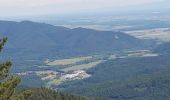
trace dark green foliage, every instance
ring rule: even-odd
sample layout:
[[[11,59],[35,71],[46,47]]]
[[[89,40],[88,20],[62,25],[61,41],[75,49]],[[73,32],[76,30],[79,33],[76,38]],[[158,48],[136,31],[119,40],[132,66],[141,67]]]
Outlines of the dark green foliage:
[[[0,51],[1,51],[5,44],[7,40],[7,38],[2,38],[4,39],[0,39]]]
[[[22,76],[21,79],[22,77],[22,81],[21,85],[23,85],[27,87],[38,88],[42,87],[40,86],[45,86],[44,82],[45,84],[45,82],[42,81],[41,78],[36,75],[31,75],[27,76]]]
[[[120,80],[124,80],[129,78],[133,78],[140,75],[145,74],[149,74],[155,71],[157,71],[163,69],[170,68],[170,62],[169,64],[170,55],[161,55],[163,56],[151,57],[144,57],[128,58],[112,60],[110,60],[100,64],[93,68],[89,70],[88,71],[89,74],[92,74],[92,77],[89,78],[82,81],[78,81],[76,85],[68,85],[72,87],[75,86],[77,86],[76,87],[80,85],[80,86],[90,84],[95,84],[112,81]]]
[[[76,96],[62,93],[58,92],[45,88],[37,88],[39,89],[35,89],[31,90],[33,91],[33,95],[27,100],[93,100],[95,99],[91,99],[84,97]],[[95,100],[97,100],[96,98]]]
[[[18,77],[11,76],[9,73],[10,69],[12,65],[13,64],[9,61],[6,62],[1,64],[0,65],[0,100],[24,100],[28,98],[31,94],[31,91],[25,91],[19,94],[16,94],[15,87],[16,89],[17,85],[21,82],[21,79]],[[4,39],[0,39],[0,52],[4,46],[5,42],[6,44],[7,38],[2,38]]]
[[[71,90],[77,93],[76,94],[80,93],[84,93],[82,95],[90,96],[92,97],[96,96],[97,97],[101,97],[113,100],[113,99],[116,100],[169,100],[170,96],[170,68],[169,70],[165,71],[167,70],[157,72],[150,75],[143,75],[139,77],[123,81],[115,81],[103,83],[101,84],[91,85],[88,87],[78,88],[75,90]]]
[[[157,46],[154,50],[154,52],[162,54],[170,53],[170,42],[166,42],[168,43],[164,43]]]
[[[93,97],[101,97],[109,99],[122,100],[169,100],[170,96],[170,62],[169,64],[170,55],[161,55],[163,56],[151,57],[142,57],[136,58],[120,59],[107,61],[88,71],[89,73],[94,74],[90,78],[83,80],[79,81],[75,81],[68,83],[63,84],[60,86],[66,89],[63,91],[70,92],[81,95]],[[163,98],[165,99],[160,99]]]

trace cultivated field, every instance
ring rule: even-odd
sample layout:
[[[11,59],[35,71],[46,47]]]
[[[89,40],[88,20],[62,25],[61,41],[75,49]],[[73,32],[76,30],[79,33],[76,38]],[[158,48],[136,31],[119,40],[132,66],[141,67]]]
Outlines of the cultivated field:
[[[66,65],[75,64],[79,62],[87,60],[92,58],[92,56],[89,56],[85,57],[79,57],[75,58],[67,59],[56,60],[51,62],[49,62],[46,64],[50,66],[61,65]]]
[[[142,39],[154,39],[166,42],[169,42],[170,40],[170,32],[169,28],[159,28],[155,29],[151,29],[143,30],[131,31],[125,32],[128,34],[136,37]]]
[[[65,72],[77,70],[86,70],[96,66],[97,65],[103,62],[105,60],[98,60],[100,61],[91,62],[87,64],[76,65],[74,66],[69,67],[62,69],[61,70]]]

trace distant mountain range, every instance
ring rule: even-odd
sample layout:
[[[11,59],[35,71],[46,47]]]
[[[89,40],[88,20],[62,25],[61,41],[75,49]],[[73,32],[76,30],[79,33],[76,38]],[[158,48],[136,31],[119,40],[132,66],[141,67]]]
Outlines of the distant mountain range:
[[[49,56],[47,57],[56,56],[61,57],[70,56],[85,55],[110,52],[124,50],[130,50],[139,49],[145,47],[145,43],[141,40],[140,40],[128,35],[121,32],[105,31],[99,31],[90,29],[80,28],[69,29],[69,28],[59,26],[55,26],[43,23],[39,23],[28,21],[17,22],[9,21],[0,21],[0,37],[4,37],[2,36],[8,37],[9,40],[7,44],[6,51],[5,53],[11,56],[16,57],[40,57]]]

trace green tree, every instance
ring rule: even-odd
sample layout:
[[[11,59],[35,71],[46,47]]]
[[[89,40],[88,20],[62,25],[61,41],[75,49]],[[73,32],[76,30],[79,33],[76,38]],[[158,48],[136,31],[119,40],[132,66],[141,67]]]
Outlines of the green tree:
[[[31,95],[31,91],[25,91],[21,93],[16,93],[16,90],[15,89],[17,86],[21,81],[22,80],[18,77],[17,77],[10,75],[10,69],[12,65],[13,64],[9,61],[7,61],[1,64],[0,65],[0,100],[25,100]],[[0,52],[1,52],[4,46],[7,41],[7,38],[3,38],[1,39],[0,40]]]

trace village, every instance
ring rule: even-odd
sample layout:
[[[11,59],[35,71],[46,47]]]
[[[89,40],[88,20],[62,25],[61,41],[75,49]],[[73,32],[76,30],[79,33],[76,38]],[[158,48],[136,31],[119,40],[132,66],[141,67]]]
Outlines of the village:
[[[60,81],[60,83],[64,82],[65,81],[78,80],[87,78],[91,76],[92,75],[90,75],[83,70],[78,70],[72,71],[66,72],[68,73],[54,71],[48,70],[44,71],[30,71],[18,73],[16,73],[16,75],[21,76],[37,75],[37,76],[41,78],[42,81],[46,81],[46,82],[51,84],[49,85],[59,85],[58,81]],[[55,84],[54,80],[58,80]],[[54,82],[51,82],[52,81]]]

